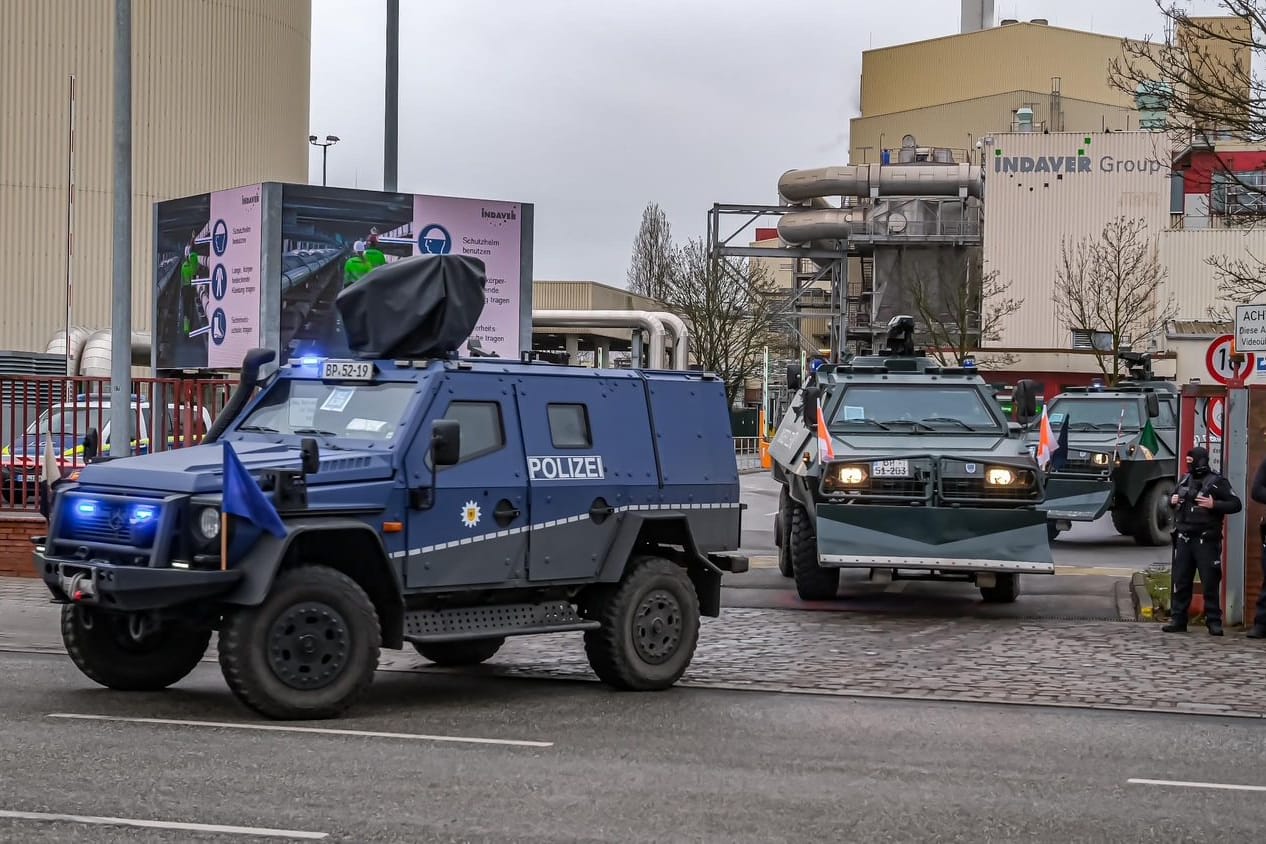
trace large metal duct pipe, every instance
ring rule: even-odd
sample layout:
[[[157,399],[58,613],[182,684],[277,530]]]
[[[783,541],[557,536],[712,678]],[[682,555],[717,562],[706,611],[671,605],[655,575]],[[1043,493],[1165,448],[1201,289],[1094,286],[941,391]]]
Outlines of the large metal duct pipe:
[[[687,370],[689,363],[689,331],[685,321],[675,314],[668,312],[658,312],[651,312],[662,321],[674,335],[673,360],[673,368],[679,370]]]
[[[649,356],[653,368],[662,366],[667,334],[663,321],[655,313],[643,311],[598,310],[533,310],[532,323],[534,328],[581,328],[616,327],[645,330],[648,334],[650,343]]]
[[[113,339],[110,329],[103,329],[93,333],[84,345],[78,375],[85,377],[108,378],[112,375],[111,366]],[[151,362],[152,336],[150,332],[135,332],[131,332],[131,362],[133,366],[149,366]]]
[[[68,357],[67,375],[73,375],[77,374],[84,347],[92,332],[89,328],[81,326],[75,326],[70,329],[69,344],[67,342],[67,332],[63,329],[55,333],[46,346],[45,353]]]
[[[913,164],[893,165],[868,164],[829,167],[786,171],[778,181],[779,198],[786,203],[796,203],[827,196],[870,197],[873,189],[880,196],[958,196],[965,192],[968,196],[979,198],[983,196],[983,172],[981,166],[966,164]]]

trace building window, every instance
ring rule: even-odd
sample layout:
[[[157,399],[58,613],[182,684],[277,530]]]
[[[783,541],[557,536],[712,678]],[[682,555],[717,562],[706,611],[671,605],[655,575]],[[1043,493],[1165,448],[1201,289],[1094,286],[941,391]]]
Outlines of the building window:
[[[581,404],[549,404],[547,408],[552,443],[555,448],[590,448],[593,444],[586,407]]]
[[[1105,352],[1111,352],[1113,348],[1113,340],[1111,332],[1082,329],[1072,329],[1071,349],[1078,350]],[[1128,337],[1122,337],[1122,344],[1128,345]]]
[[[480,402],[454,401],[449,406],[443,418],[449,420],[454,420],[460,422],[460,452],[459,463],[464,463],[487,454],[500,450],[505,444],[504,428],[499,402]]]

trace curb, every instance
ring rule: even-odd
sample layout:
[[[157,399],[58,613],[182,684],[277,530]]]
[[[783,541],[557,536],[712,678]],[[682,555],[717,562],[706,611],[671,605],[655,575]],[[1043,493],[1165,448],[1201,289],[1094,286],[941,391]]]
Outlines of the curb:
[[[1143,572],[1136,572],[1131,575],[1130,588],[1134,613],[1136,621],[1154,621],[1154,609],[1152,601],[1146,587],[1145,576]]]

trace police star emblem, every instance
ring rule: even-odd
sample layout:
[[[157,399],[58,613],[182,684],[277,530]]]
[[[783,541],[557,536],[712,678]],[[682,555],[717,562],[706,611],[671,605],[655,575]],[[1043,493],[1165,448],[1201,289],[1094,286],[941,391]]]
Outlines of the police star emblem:
[[[479,506],[475,501],[471,500],[466,502],[463,506],[461,515],[462,523],[468,528],[474,528],[479,522],[481,515],[481,510]]]

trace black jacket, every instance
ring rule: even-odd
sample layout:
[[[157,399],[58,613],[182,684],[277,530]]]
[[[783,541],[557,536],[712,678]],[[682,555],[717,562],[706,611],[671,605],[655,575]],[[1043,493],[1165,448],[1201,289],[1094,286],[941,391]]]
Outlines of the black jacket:
[[[1189,474],[1183,477],[1175,487],[1173,493],[1180,496],[1176,511],[1175,528],[1176,533],[1197,535],[1220,530],[1226,515],[1239,512],[1243,507],[1243,503],[1225,477],[1211,469],[1202,479],[1195,479]],[[1195,500],[1198,495],[1209,495],[1214,501],[1212,509],[1201,508]]]
[[[1265,458],[1259,466],[1251,484],[1250,493],[1252,500],[1259,503],[1266,504],[1266,460]]]

